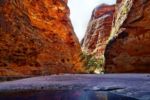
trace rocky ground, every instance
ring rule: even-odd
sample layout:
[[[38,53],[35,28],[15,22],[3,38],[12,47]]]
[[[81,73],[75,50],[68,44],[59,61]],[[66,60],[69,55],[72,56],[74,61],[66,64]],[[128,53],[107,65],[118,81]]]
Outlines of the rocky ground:
[[[66,74],[64,75],[58,75],[44,76],[29,78],[19,80],[3,82],[0,83],[0,94],[5,93],[9,93],[19,91],[17,92],[23,91],[28,91],[35,90],[33,91],[40,90],[71,90],[69,91],[75,90],[79,91],[81,90],[85,91],[89,90],[90,91],[94,91],[107,92],[119,95],[124,96],[130,97],[142,100],[150,100],[150,87],[149,89],[150,83],[150,74],[106,74],[102,75],[84,74]]]

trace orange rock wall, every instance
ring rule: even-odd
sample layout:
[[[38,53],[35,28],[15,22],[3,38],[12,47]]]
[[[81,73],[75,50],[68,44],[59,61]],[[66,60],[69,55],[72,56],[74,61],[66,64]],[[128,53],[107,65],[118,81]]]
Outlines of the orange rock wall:
[[[106,62],[105,63],[105,71],[108,72],[114,72],[112,73],[121,72],[121,73],[128,72],[135,72],[137,73],[150,72],[150,11],[150,1],[148,0],[124,0],[115,8],[119,8],[120,9],[116,9],[116,13],[114,23],[112,28],[111,39],[107,46],[105,53]]]
[[[83,71],[82,64],[80,61],[80,56],[81,52],[79,43],[71,25],[69,17],[69,9],[66,3],[62,0],[0,0],[0,76],[13,76],[36,75],[56,74],[61,73],[78,73]]]

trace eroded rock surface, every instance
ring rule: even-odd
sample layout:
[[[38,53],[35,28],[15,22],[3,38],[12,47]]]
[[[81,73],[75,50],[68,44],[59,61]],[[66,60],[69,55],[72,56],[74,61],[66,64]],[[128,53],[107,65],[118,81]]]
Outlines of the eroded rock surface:
[[[39,1],[31,0],[0,0],[0,76],[11,76],[34,75],[39,75],[63,73],[69,73],[82,72],[83,68],[82,67],[82,63],[79,62],[80,58],[80,52],[81,54],[80,46],[72,27],[69,17],[69,9],[66,4],[68,0],[37,0]]]
[[[107,46],[105,54],[106,59],[105,66],[105,71],[108,72],[140,72],[138,73],[146,72],[150,73],[150,23],[150,12],[149,14],[150,8],[150,1],[148,0],[123,0],[118,6],[116,10],[115,20],[114,21],[110,39],[110,41]],[[117,0],[119,1],[121,0]]]
[[[104,52],[108,38],[110,34],[112,24],[113,16],[115,10],[115,6],[113,5],[109,5],[103,4],[95,8],[92,14],[92,16],[87,29],[86,34],[83,41],[82,46],[83,52],[87,52],[86,53],[94,55],[97,59],[98,58],[104,54]]]

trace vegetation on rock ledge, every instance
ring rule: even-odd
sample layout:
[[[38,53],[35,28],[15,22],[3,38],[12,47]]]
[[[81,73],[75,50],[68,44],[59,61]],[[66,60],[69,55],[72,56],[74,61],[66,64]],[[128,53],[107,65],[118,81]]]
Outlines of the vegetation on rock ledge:
[[[85,52],[83,52],[82,55],[82,60],[86,61],[85,62],[86,71],[89,73],[94,73],[99,74],[103,73],[104,69],[103,68],[104,61],[104,57],[95,58],[92,54],[89,54]]]

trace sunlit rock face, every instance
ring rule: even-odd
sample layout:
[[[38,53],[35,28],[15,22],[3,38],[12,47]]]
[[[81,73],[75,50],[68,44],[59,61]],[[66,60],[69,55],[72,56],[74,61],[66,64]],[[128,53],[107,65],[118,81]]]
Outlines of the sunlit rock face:
[[[106,59],[105,66],[105,71],[108,72],[135,72],[139,73],[146,72],[150,73],[150,5],[150,0],[123,0],[118,6],[119,9],[116,9],[115,21],[114,21],[110,39],[110,41],[107,46],[105,54]]]
[[[115,6],[113,5],[107,5],[103,4],[95,8],[92,14],[92,16],[87,29],[86,34],[83,41],[82,46],[83,51],[93,55],[97,58],[98,58],[104,54],[104,52],[108,38],[109,37],[112,25],[113,15],[115,10]]]
[[[61,73],[78,73],[83,71],[82,64],[78,61],[80,61],[80,56],[81,52],[79,43],[71,25],[69,17],[69,9],[66,4],[63,0],[0,0],[0,76],[11,76],[34,75],[56,74]]]

